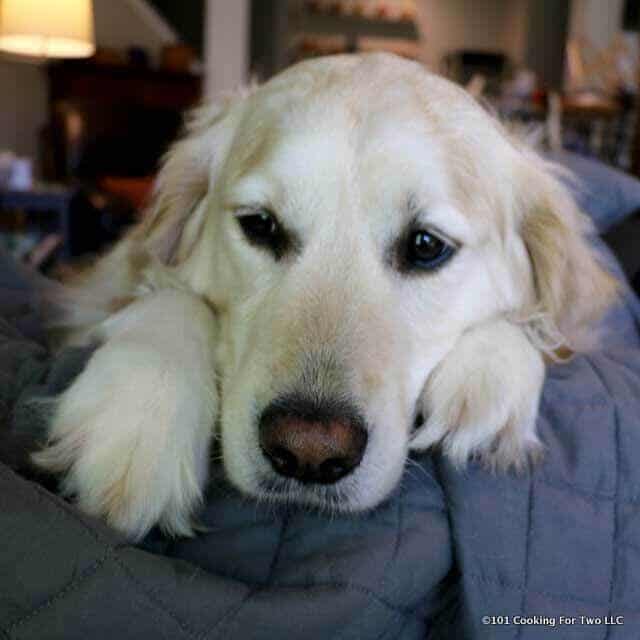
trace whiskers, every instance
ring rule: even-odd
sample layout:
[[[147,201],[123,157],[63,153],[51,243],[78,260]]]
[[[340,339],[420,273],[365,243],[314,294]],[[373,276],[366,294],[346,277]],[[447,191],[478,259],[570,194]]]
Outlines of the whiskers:
[[[348,484],[344,482],[329,486],[317,485],[304,485],[293,479],[271,476],[260,481],[260,491],[257,497],[260,503],[269,507],[272,513],[278,512],[283,508],[300,510],[304,512],[310,512],[317,513],[326,518],[333,519],[339,515],[351,511]]]
[[[405,460],[405,471],[400,485],[405,486],[407,479],[422,484],[435,485],[439,484],[435,477],[425,467],[425,466],[408,455]]]

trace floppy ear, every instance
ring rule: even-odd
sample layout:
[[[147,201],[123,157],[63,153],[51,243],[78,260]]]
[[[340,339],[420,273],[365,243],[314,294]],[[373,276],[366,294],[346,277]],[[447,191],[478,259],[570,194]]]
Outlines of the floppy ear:
[[[614,301],[619,283],[601,265],[588,237],[595,233],[590,221],[578,208],[569,192],[554,175],[555,168],[532,154],[527,159],[524,184],[524,213],[521,221],[520,232],[528,253],[533,275],[533,309],[529,310],[530,324],[539,346],[550,353],[564,347],[574,351],[581,351],[593,346],[597,324],[607,307]],[[539,319],[542,319],[543,332],[541,336]]]
[[[130,303],[139,294],[141,282],[153,286],[170,279],[173,284],[178,284],[170,269],[158,268],[176,266],[188,256],[198,237],[208,209],[206,197],[211,188],[211,177],[218,175],[231,143],[239,110],[232,108],[248,94],[244,92],[235,94],[223,102],[197,108],[188,119],[184,137],[173,145],[168,152],[156,180],[153,198],[141,222],[93,266],[70,281],[69,286],[51,302],[60,311],[50,325],[70,329],[82,329],[96,325],[114,312]]]
[[[205,213],[202,207],[198,207],[209,191],[211,178],[220,167],[230,144],[233,131],[231,112],[233,106],[245,98],[246,92],[235,94],[222,103],[203,106],[193,111],[187,121],[184,137],[173,145],[166,154],[155,184],[153,198],[142,222],[131,235],[134,244],[147,251],[162,264],[172,266],[187,257],[197,238]]]

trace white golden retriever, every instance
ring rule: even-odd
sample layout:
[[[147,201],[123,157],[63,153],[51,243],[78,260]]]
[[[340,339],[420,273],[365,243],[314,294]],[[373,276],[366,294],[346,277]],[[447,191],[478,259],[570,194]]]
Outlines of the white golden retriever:
[[[189,536],[207,477],[212,437],[219,439],[228,480],[248,495],[352,511],[370,508],[385,498],[400,479],[409,450],[437,446],[457,464],[475,457],[498,469],[521,466],[540,449],[535,426],[546,353],[586,348],[592,327],[614,295],[613,279],[600,268],[584,238],[590,227],[545,161],[513,140],[461,89],[414,64],[388,55],[329,57],[299,64],[260,87],[221,106],[204,107],[194,115],[185,138],[173,147],[158,178],[155,200],[147,218],[80,282],[66,324],[77,338],[101,342],[83,373],[57,402],[48,444],[34,456],[40,466],[64,474],[63,488],[86,511],[100,516],[132,538],[140,538],[156,523],[168,534]]]

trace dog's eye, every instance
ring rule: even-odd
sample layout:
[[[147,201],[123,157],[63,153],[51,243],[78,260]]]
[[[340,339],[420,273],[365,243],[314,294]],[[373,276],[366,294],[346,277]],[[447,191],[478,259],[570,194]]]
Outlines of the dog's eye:
[[[244,233],[250,241],[262,244],[270,244],[273,238],[275,238],[279,231],[279,226],[277,221],[273,215],[265,210],[255,214],[246,215],[239,218],[239,223]]]
[[[407,266],[419,269],[428,270],[434,269],[443,263],[453,255],[454,251],[453,247],[429,231],[423,230],[417,230],[410,233],[408,237],[406,249],[406,262]]]
[[[275,217],[272,213],[266,210],[241,216],[237,218],[239,224],[246,238],[251,244],[267,248],[273,252],[276,258],[280,258],[286,249],[288,244],[288,237]]]

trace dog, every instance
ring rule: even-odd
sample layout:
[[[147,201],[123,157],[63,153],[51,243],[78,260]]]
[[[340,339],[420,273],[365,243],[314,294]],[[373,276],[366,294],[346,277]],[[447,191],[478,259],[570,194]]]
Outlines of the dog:
[[[148,216],[76,283],[64,322],[70,342],[96,341],[99,345],[83,372],[56,402],[48,441],[32,457],[39,467],[62,475],[61,489],[86,512],[99,516],[135,541],[157,524],[167,535],[190,536],[206,482],[212,442],[217,439],[227,478],[241,491],[256,498],[349,512],[371,509],[387,497],[400,480],[409,451],[437,448],[457,466],[473,458],[498,471],[527,467],[543,450],[535,428],[546,358],[592,348],[598,320],[616,295],[615,281],[600,265],[586,238],[592,230],[551,165],[515,139],[462,89],[416,64],[387,54],[320,58],[295,65],[263,85],[214,106],[203,106],[193,113],[184,138],[172,147],[160,172]]]

